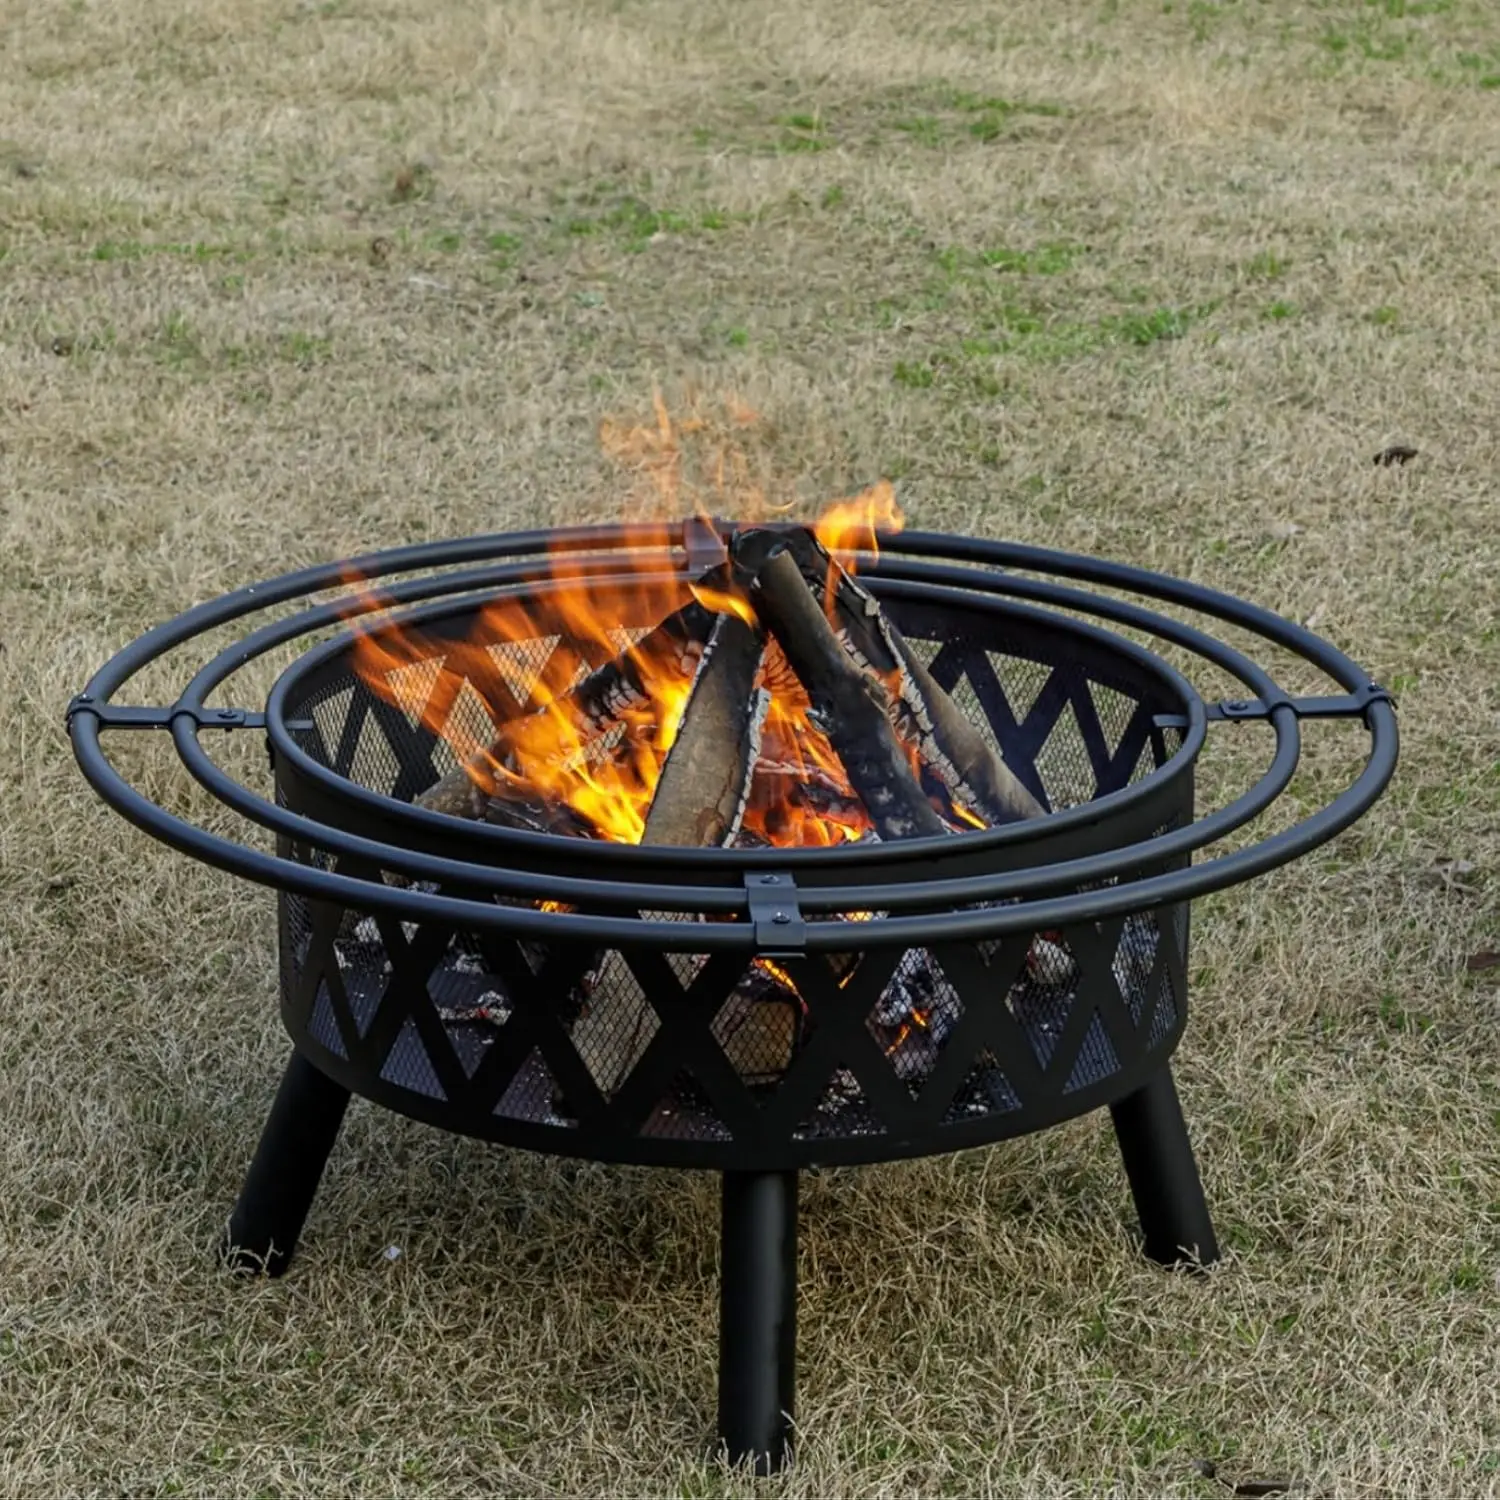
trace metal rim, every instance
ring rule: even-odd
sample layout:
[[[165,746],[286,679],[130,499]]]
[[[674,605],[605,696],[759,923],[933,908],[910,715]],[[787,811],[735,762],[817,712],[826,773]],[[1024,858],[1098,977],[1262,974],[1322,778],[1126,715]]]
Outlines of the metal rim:
[[[1234,885],[1305,854],[1355,822],[1379,796],[1394,770],[1398,739],[1393,705],[1348,656],[1304,628],[1234,596],[1135,567],[1042,548],[917,532],[881,538],[882,557],[865,575],[884,593],[955,591],[1093,631],[1057,610],[1077,610],[1172,641],[1240,678],[1254,699],[1220,706],[1216,717],[1261,717],[1273,726],[1276,750],[1260,779],[1230,804],[1169,834],[1101,854],[985,876],[801,889],[801,908],[810,913],[878,907],[892,913],[877,923],[828,920],[807,925],[806,949],[820,951],[996,936],[1167,904]],[[183,763],[216,797],[279,833],[323,847],[341,841],[351,856],[393,869],[431,865],[432,875],[469,892],[505,889],[504,873],[489,865],[440,860],[346,833],[275,807],[223,772],[203,750],[197,735],[229,711],[206,709],[206,695],[257,654],[358,612],[536,581],[542,551],[632,553],[680,571],[701,556],[706,527],[691,521],[675,532],[658,526],[607,526],[477,537],[380,552],[271,579],[205,603],[146,633],[112,658],[68,707],[69,732],[81,771],[107,803],[147,833],[190,856],[266,885],[367,910],[564,942],[650,946],[679,951],[756,951],[756,930],[749,921],[690,924],[599,914],[599,909],[687,910],[746,916],[747,893],[723,882],[604,880],[554,884],[586,911],[547,913],[383,884],[321,869],[221,838],[153,803],[126,780],[103,752],[101,731],[122,726],[168,728]],[[1300,756],[1299,718],[1324,714],[1360,718],[1371,736],[1366,764],[1342,792],[1301,822],[1246,848],[1140,879],[1129,872],[1205,848],[1265,810],[1289,782]],[[111,699],[144,666],[211,629],[340,584],[473,563],[481,567],[399,582],[363,610],[323,603],[253,632],[201,667],[175,704],[156,710],[119,710]],[[1202,629],[1076,584],[1121,590],[1241,627],[1313,664],[1344,690],[1344,698],[1300,699],[1282,689],[1266,669]],[[1186,681],[1187,736],[1201,745],[1209,718],[1196,691]],[[728,876],[758,864],[742,851],[709,851]],[[649,855],[629,865],[635,876],[661,874],[653,852],[622,846],[610,856]],[[1181,682],[1167,664],[1105,629],[1111,648],[1129,648]],[[266,723],[280,754],[297,748],[273,712]],[[520,873],[512,890],[543,898],[531,873]],[[1119,881],[1104,889],[1048,895],[1099,878]],[[952,841],[1017,842],[1009,829]],[[778,867],[815,851],[769,851]],[[1009,904],[993,909],[950,909],[996,899]],[[711,857],[687,871],[699,878],[716,864]],[[1138,785],[1156,782],[1173,762]]]
[[[1132,642],[1084,622],[1024,605],[931,584],[920,589],[923,601],[950,602],[972,612],[994,613],[1033,621],[1051,631],[1097,642],[1149,675],[1179,703],[1188,722],[1182,743],[1166,763],[1129,787],[1045,817],[950,837],[915,838],[881,848],[884,863],[931,862],[960,851],[967,857],[1002,847],[1051,837],[1114,814],[1165,790],[1166,784],[1188,773],[1206,737],[1207,717],[1201,698],[1177,670]],[[843,867],[851,878],[870,861],[871,850],[855,845],[800,849],[690,849],[602,843],[589,845],[589,862],[612,868],[637,889],[643,872],[666,882],[674,875],[738,879],[747,870],[786,869],[795,874],[814,869]],[[306,679],[351,646],[352,630],[308,650],[279,676],[266,702],[266,732],[275,754],[330,796],[359,812],[383,814],[401,825],[453,837],[453,819],[393,799],[350,780],[306,752],[288,728],[289,708]],[[550,853],[577,842],[475,822],[462,826],[463,842],[490,847],[495,858],[524,861],[530,869]],[[392,619],[393,626],[427,622],[471,606],[448,601],[405,609]],[[885,595],[908,592],[878,577],[870,579],[875,592]],[[537,892],[541,898],[564,899],[549,890]]]

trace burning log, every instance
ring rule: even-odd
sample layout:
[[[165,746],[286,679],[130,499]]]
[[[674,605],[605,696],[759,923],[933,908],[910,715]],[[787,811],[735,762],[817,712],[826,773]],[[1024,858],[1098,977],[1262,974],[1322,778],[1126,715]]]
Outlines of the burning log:
[[[529,726],[543,715],[560,714],[585,744],[601,736],[627,712],[652,701],[639,663],[644,659],[676,657],[683,678],[691,674],[717,617],[697,600],[691,600],[663,620],[633,646],[617,654],[546,708],[505,721],[489,749],[473,756],[414,798],[414,804],[427,810],[472,820],[483,819],[491,812],[491,797],[507,798],[497,788],[495,768],[509,765]],[[511,826],[503,808],[493,820]]]
[[[485,821],[504,827],[530,832],[585,838],[596,837],[595,829],[583,816],[564,803],[532,793],[513,782],[502,772],[495,778],[493,791],[490,795],[479,794],[483,804],[481,815]],[[457,816],[473,816],[460,812]]]
[[[864,806],[848,788],[816,766],[762,760],[755,769],[746,814],[746,825],[738,842],[754,845],[796,843],[794,833],[799,823],[810,819],[835,829],[854,830],[867,837],[870,822]]]
[[[759,756],[761,730],[771,697],[754,687],[763,645],[758,631],[735,615],[721,614],[712,628],[676,739],[667,755],[646,820],[643,842],[696,847],[727,845],[740,827],[749,793],[751,774]]]
[[[820,600],[854,657],[891,689],[896,727],[918,748],[924,766],[936,777],[953,803],[989,827],[1044,815],[1045,809],[1006,766],[1000,756],[940,685],[881,608],[877,600],[837,563],[810,531],[798,527],[783,534],[788,549],[812,592]]]
[[[801,1030],[802,1001],[791,981],[767,960],[757,960],[713,1021],[713,1034],[731,1064],[748,1085],[773,1084],[781,1078],[792,1058]]]
[[[716,619],[703,652],[678,732],[665,759],[645,823],[642,843],[697,847],[723,846],[733,840],[741,825],[770,697],[754,687],[764,643],[759,631],[735,615],[722,613]],[[648,1039],[649,1003],[641,996],[601,994],[572,1030],[574,1044],[602,1091],[611,1094],[634,1068]],[[744,1045],[755,1044],[766,1057],[778,1055],[775,1036],[761,1037],[762,1013],[773,1008],[756,1005],[747,1013],[744,1024],[752,1028]],[[781,1049],[782,1067],[789,1058],[789,1049]]]
[[[757,613],[775,639],[811,699],[810,718],[826,734],[882,840],[944,834],[948,829],[923,792],[908,756],[892,726],[893,709],[886,685],[857,666],[825,617],[782,533],[756,530],[744,533],[735,542],[734,561],[748,578]]]

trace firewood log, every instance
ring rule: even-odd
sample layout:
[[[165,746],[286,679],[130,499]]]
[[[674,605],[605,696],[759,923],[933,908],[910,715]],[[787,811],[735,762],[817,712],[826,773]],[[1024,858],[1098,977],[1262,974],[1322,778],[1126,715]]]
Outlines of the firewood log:
[[[885,683],[856,666],[829,622],[781,533],[759,530],[742,533],[735,541],[734,560],[748,581],[756,613],[777,642],[810,697],[812,722],[826,735],[882,840],[944,834],[949,831],[921,788],[907,752],[892,726],[893,708]]]
[[[760,632],[736,616],[721,613],[713,627],[676,737],[667,755],[645,823],[642,843],[698,847],[727,845],[739,830],[749,792],[751,774],[759,756],[761,732],[770,696],[754,687],[762,650]]]
[[[1001,756],[945,691],[871,594],[837,563],[806,528],[793,528],[782,534],[801,572],[855,658],[886,683],[891,692],[896,728],[918,749],[923,765],[939,780],[953,802],[989,827],[1043,815],[1046,810],[1005,764]]]

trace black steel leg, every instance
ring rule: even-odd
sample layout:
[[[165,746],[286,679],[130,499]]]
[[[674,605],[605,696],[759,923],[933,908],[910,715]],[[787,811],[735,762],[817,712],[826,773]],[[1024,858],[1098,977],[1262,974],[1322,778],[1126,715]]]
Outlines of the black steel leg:
[[[285,1071],[231,1219],[223,1248],[224,1259],[236,1268],[280,1275],[288,1267],[351,1096],[295,1050]]]
[[[794,1396],[796,1299],[797,1172],[724,1172],[722,1182],[722,1250],[718,1409],[719,1433],[732,1465],[750,1461],[757,1475],[776,1472],[789,1459]]]
[[[1163,1067],[1146,1085],[1111,1106],[1111,1112],[1129,1183],[1144,1233],[1146,1256],[1163,1264],[1196,1263],[1204,1266],[1219,1259],[1218,1247],[1175,1086],[1169,1068]]]

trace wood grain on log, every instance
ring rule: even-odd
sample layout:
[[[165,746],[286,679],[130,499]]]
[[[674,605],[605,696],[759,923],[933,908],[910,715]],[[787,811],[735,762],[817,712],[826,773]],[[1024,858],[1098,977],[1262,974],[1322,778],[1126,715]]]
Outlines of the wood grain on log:
[[[1044,815],[1046,810],[1005,764],[1000,755],[937,681],[870,592],[841,567],[806,528],[794,528],[782,534],[811,591],[820,600],[855,658],[884,680],[891,692],[896,728],[917,747],[924,766],[941,782],[952,802],[989,827]]]
[[[754,687],[762,650],[760,632],[733,614],[721,614],[713,627],[675,739],[667,754],[645,823],[642,843],[701,847],[726,845],[738,833],[749,791],[751,775],[759,755],[761,730],[770,696]]]
[[[827,736],[882,840],[944,834],[949,830],[923,792],[906,751],[891,724],[894,713],[888,689],[878,678],[860,669],[845,650],[781,534],[754,530],[735,539],[735,560],[748,576],[757,615],[774,637],[810,697],[812,722]]]

